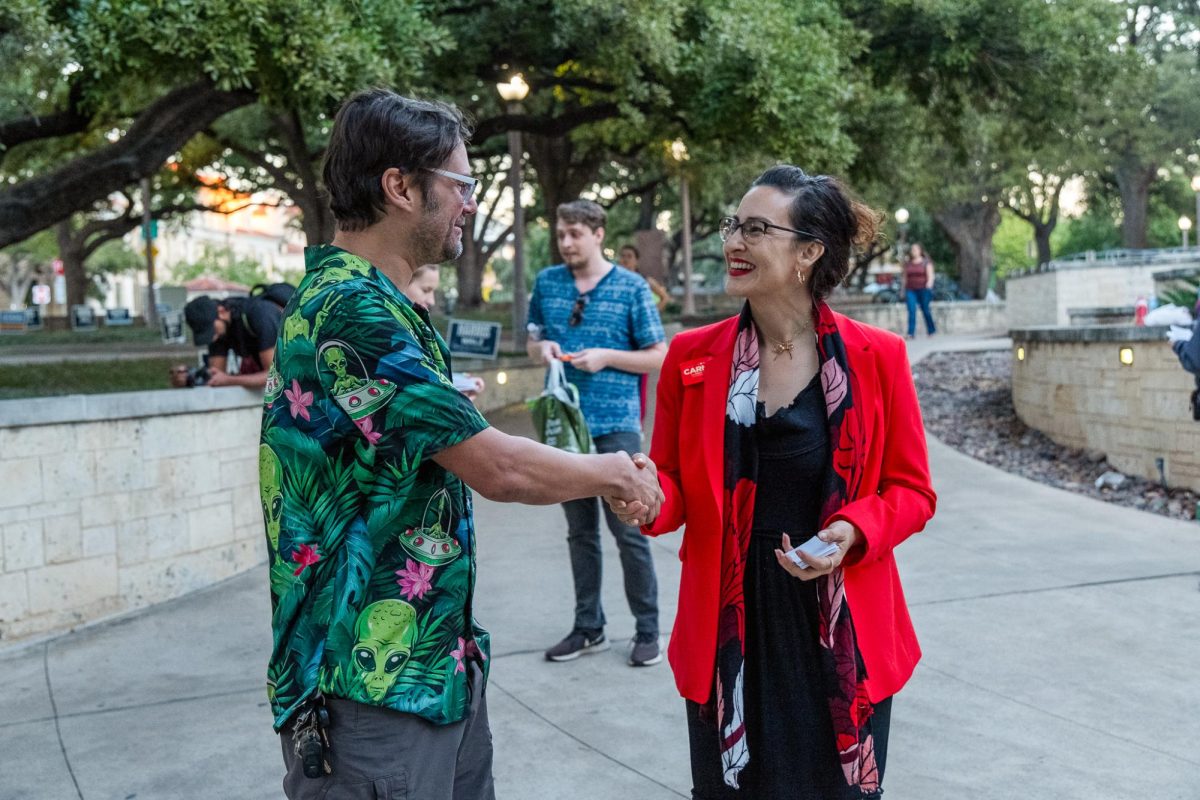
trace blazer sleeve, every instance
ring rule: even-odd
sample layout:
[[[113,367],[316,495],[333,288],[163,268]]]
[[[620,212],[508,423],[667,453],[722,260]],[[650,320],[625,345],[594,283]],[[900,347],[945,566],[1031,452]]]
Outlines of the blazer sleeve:
[[[878,491],[848,504],[830,517],[830,521],[840,519],[850,522],[862,533],[866,541],[865,549],[855,561],[860,563],[876,561],[891,552],[895,546],[923,528],[934,512],[936,500],[929,472],[927,443],[914,383],[903,340],[896,339],[895,353],[886,361],[894,367],[883,427],[885,440],[875,445],[884,449]]]
[[[680,475],[680,412],[682,400],[682,379],[679,366],[681,361],[681,348],[673,344],[669,348],[661,369],[657,390],[654,425],[651,443],[650,457],[658,469],[658,478],[665,498],[658,517],[650,525],[642,526],[643,534],[655,536],[677,530],[684,522],[686,517]]]

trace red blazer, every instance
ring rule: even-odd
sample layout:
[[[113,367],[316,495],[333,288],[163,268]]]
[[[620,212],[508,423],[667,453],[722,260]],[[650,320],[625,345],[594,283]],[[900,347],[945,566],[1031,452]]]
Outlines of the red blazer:
[[[858,385],[854,402],[862,411],[869,445],[860,493],[828,520],[843,519],[855,525],[866,540],[854,563],[844,562],[845,589],[867,674],[866,688],[873,703],[891,696],[907,682],[921,654],[906,606],[893,555],[893,548],[925,525],[933,515],[936,498],[931,485],[924,430],[904,343],[898,336],[834,314]],[[681,696],[699,703],[707,703],[714,680],[721,566],[724,424],[737,317],[679,334],[672,340],[659,380],[651,454],[666,498],[657,520],[642,529],[648,535],[666,534],[686,524],[681,550],[682,572],[678,610],[668,652]]]

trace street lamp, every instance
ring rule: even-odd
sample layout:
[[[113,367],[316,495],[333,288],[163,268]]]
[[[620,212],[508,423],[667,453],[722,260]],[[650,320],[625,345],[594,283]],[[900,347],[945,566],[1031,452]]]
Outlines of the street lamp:
[[[894,216],[899,228],[899,238],[897,248],[898,259],[903,260],[906,242],[907,227],[910,216],[909,211],[902,207],[897,209]]]
[[[684,294],[682,314],[686,316],[694,316],[696,312],[693,284],[693,271],[691,237],[691,225],[689,187],[684,164],[690,157],[685,143],[681,139],[677,139],[669,145],[669,153],[679,166],[680,176],[680,187],[683,223],[682,228],[683,267],[684,277]]]
[[[1181,216],[1178,221],[1178,226],[1182,235],[1182,246],[1185,250],[1188,246],[1188,233],[1192,227],[1192,220],[1185,216]]]
[[[1191,183],[1191,187],[1195,195],[1196,205],[1197,221],[1200,222],[1200,174],[1192,178]],[[1200,246],[1200,232],[1198,232],[1197,246]]]
[[[514,243],[513,266],[513,292],[512,317],[515,349],[521,350],[525,348],[527,336],[526,326],[527,306],[524,257],[523,253],[524,219],[521,196],[523,151],[520,130],[509,128],[508,141],[510,160],[509,180],[513,201],[513,231]],[[505,103],[509,114],[514,115],[521,112],[521,101],[528,95],[529,87],[522,75],[518,73],[512,76],[508,82],[496,84],[497,90]]]

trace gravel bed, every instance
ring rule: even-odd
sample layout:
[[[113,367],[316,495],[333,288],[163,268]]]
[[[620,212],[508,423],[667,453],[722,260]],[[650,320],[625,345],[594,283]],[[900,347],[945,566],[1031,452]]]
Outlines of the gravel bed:
[[[914,375],[927,430],[943,442],[972,457],[1002,469],[1045,484],[1106,501],[1178,519],[1194,520],[1199,494],[1187,489],[1169,489],[1156,482],[1125,475],[1119,486],[1096,487],[1096,480],[1106,473],[1117,471],[1108,464],[1103,454],[1061,446],[1018,420],[1011,401],[1011,352],[1006,350],[977,353],[949,352],[931,354],[915,365]]]

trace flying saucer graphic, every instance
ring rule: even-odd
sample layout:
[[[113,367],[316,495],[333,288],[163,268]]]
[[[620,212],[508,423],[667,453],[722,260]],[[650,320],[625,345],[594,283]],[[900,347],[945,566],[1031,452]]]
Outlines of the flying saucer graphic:
[[[396,391],[396,386],[387,380],[370,378],[363,362],[354,349],[347,344],[338,340],[331,340],[320,347],[316,355],[318,369],[326,372],[332,379],[332,393],[335,401],[356,422],[371,415],[387,404]]]

